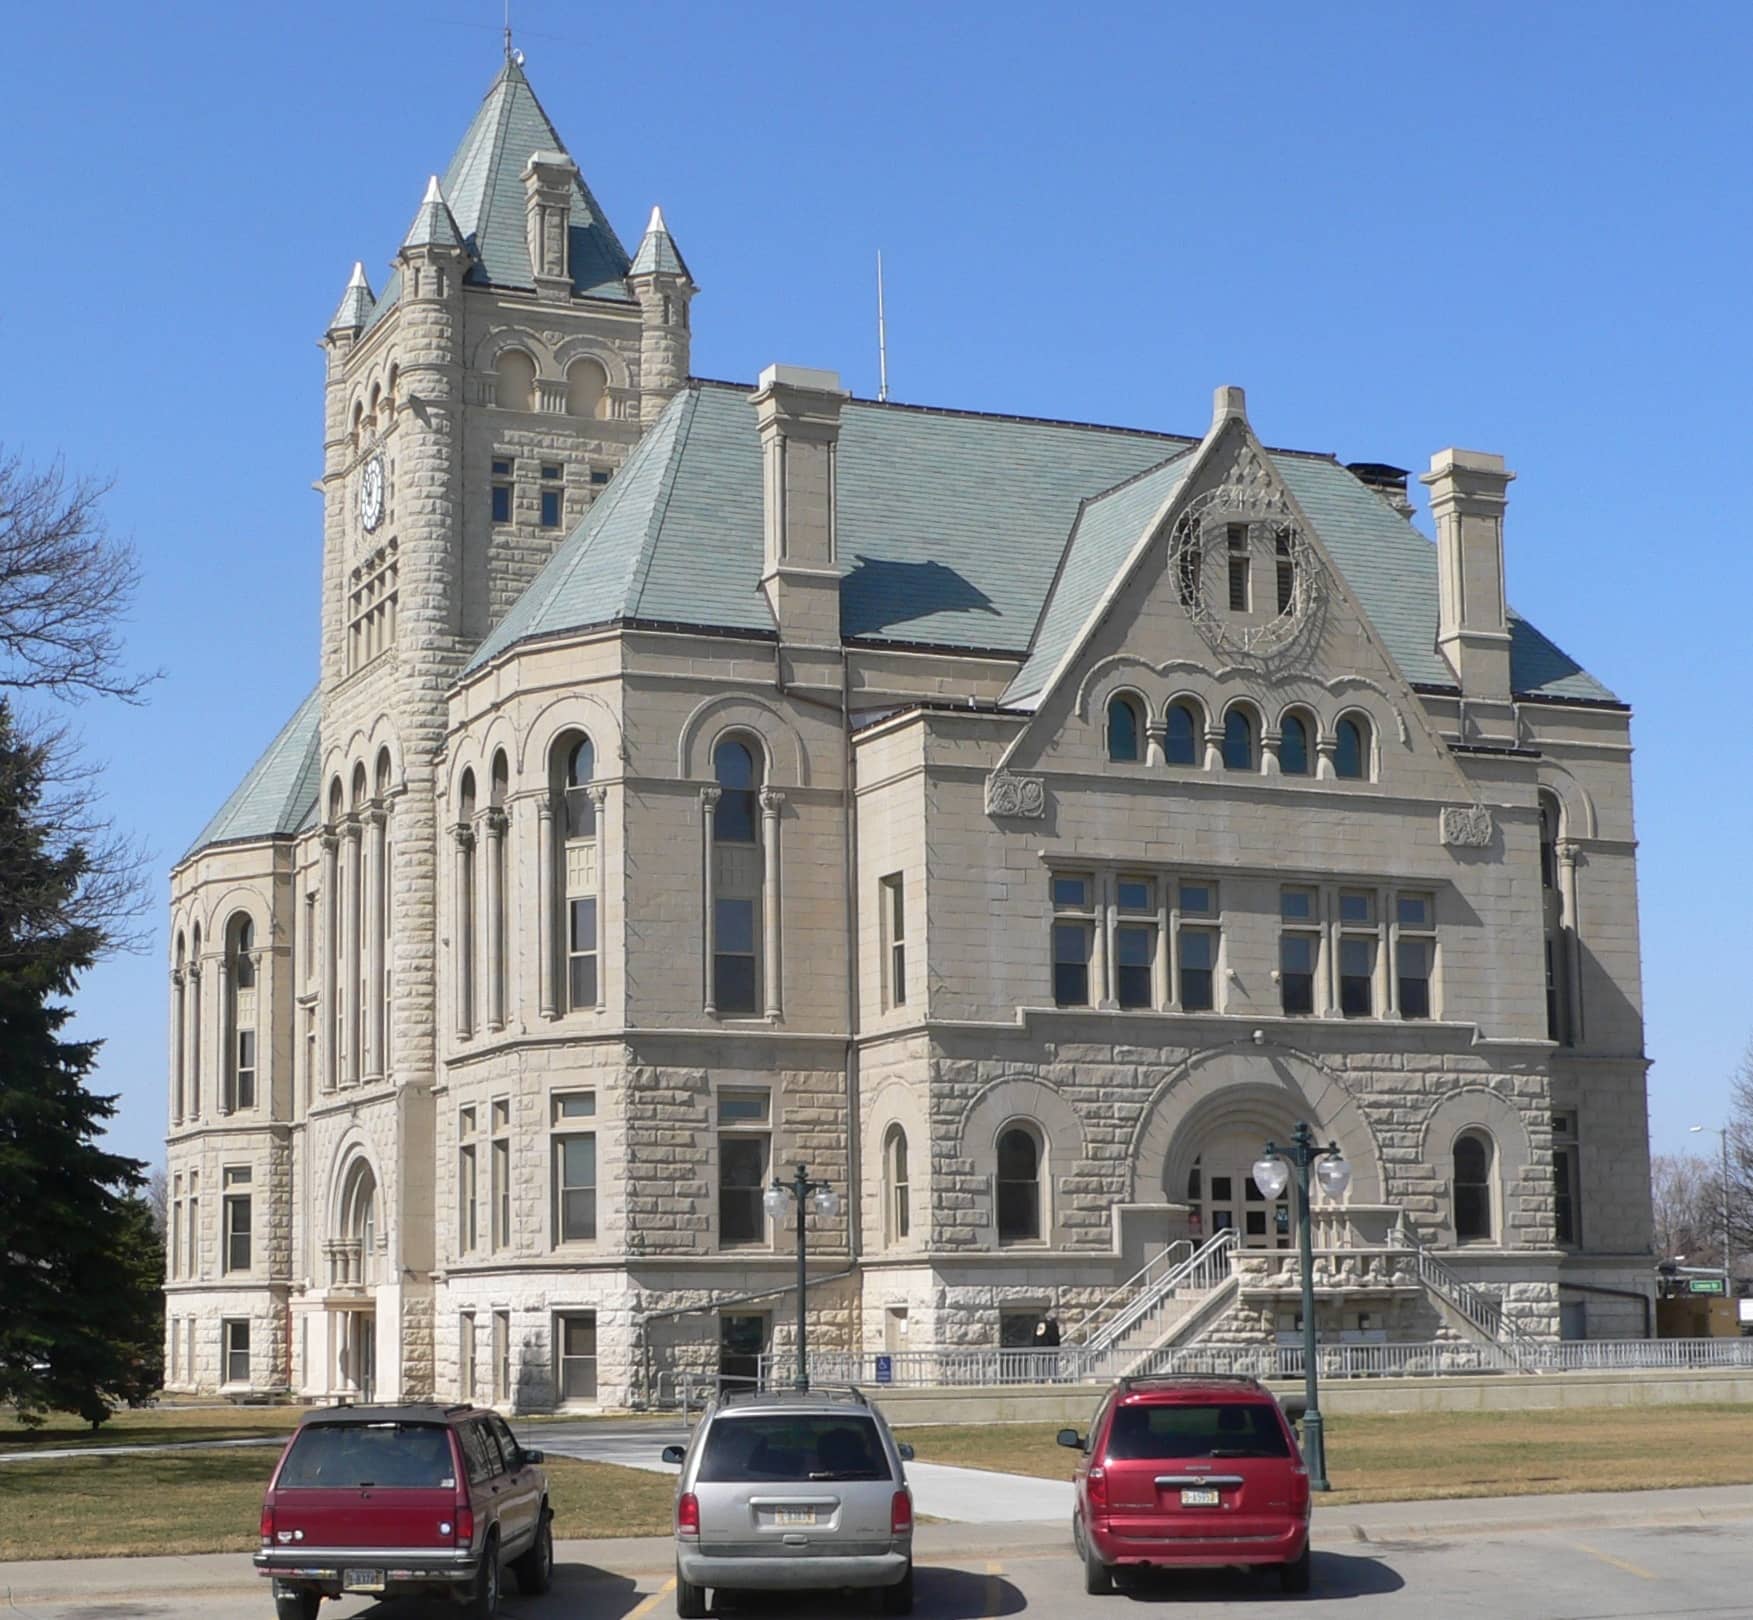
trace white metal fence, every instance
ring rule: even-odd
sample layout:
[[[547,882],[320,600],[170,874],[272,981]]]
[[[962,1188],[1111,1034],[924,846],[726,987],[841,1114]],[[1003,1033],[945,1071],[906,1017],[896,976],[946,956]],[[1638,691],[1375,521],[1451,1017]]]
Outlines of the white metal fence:
[[[1305,1373],[1301,1344],[1227,1346],[1196,1344],[1146,1355],[1114,1350],[1093,1352],[1071,1345],[1055,1350],[940,1349],[886,1354],[825,1351],[810,1354],[811,1380],[827,1383],[854,1383],[874,1389],[1106,1382],[1128,1371],[1140,1374],[1210,1372],[1296,1380]],[[1683,1371],[1716,1368],[1753,1368],[1753,1338],[1555,1342],[1501,1347],[1451,1341],[1399,1344],[1332,1344],[1320,1346],[1318,1368],[1323,1379],[1518,1373],[1549,1374],[1612,1370]],[[788,1358],[763,1357],[760,1377],[767,1387],[788,1384],[793,1364]]]

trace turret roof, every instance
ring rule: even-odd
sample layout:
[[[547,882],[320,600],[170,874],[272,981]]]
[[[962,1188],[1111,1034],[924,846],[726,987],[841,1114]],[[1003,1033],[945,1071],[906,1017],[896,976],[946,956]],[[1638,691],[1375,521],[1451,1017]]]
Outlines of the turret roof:
[[[342,298],[327,328],[331,331],[361,328],[369,322],[376,305],[362,263],[356,262]]]
[[[679,275],[692,283],[691,274],[668,230],[660,206],[654,206],[644,235],[637,250],[629,275],[656,274]]]
[[[426,246],[457,247],[462,245],[462,237],[436,176],[432,176],[415,217],[402,243],[403,249]]]
[[[185,860],[206,847],[219,843],[254,841],[295,833],[317,798],[320,762],[319,731],[321,710],[319,690],[312,690],[184,855]]]

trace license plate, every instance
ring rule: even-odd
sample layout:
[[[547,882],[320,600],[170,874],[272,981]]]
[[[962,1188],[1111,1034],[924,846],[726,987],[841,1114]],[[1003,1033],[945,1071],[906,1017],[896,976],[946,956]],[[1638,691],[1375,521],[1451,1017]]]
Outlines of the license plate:
[[[1200,1488],[1198,1489],[1184,1489],[1179,1493],[1182,1506],[1217,1506],[1220,1502],[1220,1492],[1214,1488]]]
[[[342,1584],[344,1590],[372,1592],[383,1590],[385,1583],[385,1572],[381,1569],[350,1569],[343,1572]]]
[[[815,1508],[777,1508],[774,1514],[775,1525],[791,1527],[814,1527],[817,1522],[817,1514]]]

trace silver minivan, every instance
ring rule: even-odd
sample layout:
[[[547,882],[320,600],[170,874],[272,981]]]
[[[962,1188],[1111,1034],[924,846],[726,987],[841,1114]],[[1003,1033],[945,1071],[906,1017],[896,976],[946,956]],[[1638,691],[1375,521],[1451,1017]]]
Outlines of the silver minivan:
[[[707,1408],[686,1447],[665,1447],[662,1460],[681,1465],[676,1504],[676,1613],[684,1620],[707,1616],[707,1590],[880,1589],[883,1612],[902,1616],[913,1612],[912,1502],[903,1467],[913,1448],[896,1443],[880,1412],[855,1388],[726,1395]]]

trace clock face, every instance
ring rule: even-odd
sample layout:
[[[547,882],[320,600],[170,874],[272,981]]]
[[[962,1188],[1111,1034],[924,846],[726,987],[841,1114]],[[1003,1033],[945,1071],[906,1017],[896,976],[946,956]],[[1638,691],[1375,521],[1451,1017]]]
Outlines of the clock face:
[[[359,511],[362,524],[367,532],[375,531],[381,523],[384,513],[384,464],[381,456],[373,456],[363,468],[359,494]]]

